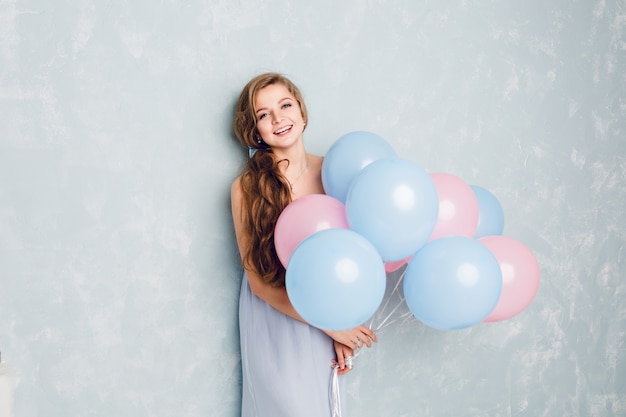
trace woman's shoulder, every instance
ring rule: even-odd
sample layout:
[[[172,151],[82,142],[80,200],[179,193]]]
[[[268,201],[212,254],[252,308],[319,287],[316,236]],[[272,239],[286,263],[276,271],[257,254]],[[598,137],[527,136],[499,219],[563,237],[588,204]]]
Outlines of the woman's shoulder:
[[[312,154],[308,154],[309,156],[309,163],[314,166],[317,167],[321,167],[321,166],[323,162],[323,156],[316,155]]]
[[[240,174],[232,181],[231,186],[231,197],[241,197],[242,193],[242,175],[244,174]]]

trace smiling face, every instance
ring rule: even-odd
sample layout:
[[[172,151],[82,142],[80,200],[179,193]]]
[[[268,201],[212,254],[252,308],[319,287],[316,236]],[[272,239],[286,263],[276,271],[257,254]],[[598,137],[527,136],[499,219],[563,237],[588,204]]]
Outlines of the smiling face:
[[[280,83],[276,83],[267,86],[259,90],[255,96],[254,107],[256,119],[256,127],[262,139],[265,143],[273,148],[287,148],[301,139],[305,124],[301,108],[297,99],[289,90],[286,86]]]

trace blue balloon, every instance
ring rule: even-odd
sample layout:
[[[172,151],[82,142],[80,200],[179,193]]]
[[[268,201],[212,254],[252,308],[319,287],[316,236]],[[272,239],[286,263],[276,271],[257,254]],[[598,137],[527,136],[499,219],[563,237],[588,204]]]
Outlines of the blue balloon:
[[[504,216],[503,209],[499,201],[491,192],[484,188],[476,185],[470,185],[477,199],[479,208],[479,216],[477,228],[474,237],[477,238],[496,235],[502,235],[504,226]]]
[[[396,157],[396,153],[392,146],[381,137],[373,133],[365,131],[353,131],[342,136],[331,146],[324,158],[322,168],[322,181],[325,193],[344,203],[345,203],[348,190],[353,179],[365,166],[378,159]]]
[[[502,290],[502,275],[499,263],[494,254],[482,243],[472,238],[456,236],[437,239],[425,245],[411,260],[405,272],[403,287],[406,303],[415,317],[430,327],[441,330],[450,330],[466,328],[482,322],[496,306]]]
[[[376,311],[385,295],[386,277],[383,261],[374,247],[363,237],[351,230],[335,228],[323,230],[310,235],[298,245],[292,254],[286,269],[286,288],[291,303],[304,320],[317,327],[327,330],[343,330],[353,328],[366,322]]]
[[[346,200],[346,215],[349,227],[369,240],[379,252],[385,262],[399,261],[412,255],[426,243],[433,232],[437,221],[439,204],[437,192],[433,181],[423,168],[411,161],[399,158],[375,160],[360,172],[353,181]]]

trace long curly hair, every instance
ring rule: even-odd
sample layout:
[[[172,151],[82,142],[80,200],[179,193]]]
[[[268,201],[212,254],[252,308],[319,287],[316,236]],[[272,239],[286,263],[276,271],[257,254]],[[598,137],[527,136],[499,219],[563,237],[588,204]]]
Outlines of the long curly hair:
[[[299,89],[287,78],[281,74],[271,72],[258,75],[249,81],[243,89],[236,103],[233,124],[233,130],[236,137],[246,149],[252,148],[257,151],[247,160],[240,177],[243,199],[244,232],[250,237],[250,243],[242,255],[243,265],[258,272],[262,280],[277,288],[285,285],[285,269],[278,258],[274,243],[274,229],[280,213],[291,201],[290,186],[288,180],[279,172],[279,164],[286,160],[277,160],[270,147],[262,141],[256,139],[260,137],[256,125],[256,117],[254,104],[258,91],[270,85],[283,84],[298,102],[306,126],[308,120],[306,107]]]

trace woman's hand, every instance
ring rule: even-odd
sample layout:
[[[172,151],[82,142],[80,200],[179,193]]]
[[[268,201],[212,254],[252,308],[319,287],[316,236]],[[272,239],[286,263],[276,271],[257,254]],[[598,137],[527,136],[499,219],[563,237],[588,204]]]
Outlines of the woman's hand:
[[[349,358],[354,356],[354,351],[364,346],[371,347],[372,343],[377,341],[375,333],[370,329],[362,325],[352,329],[340,331],[325,331],[334,341],[334,346],[336,354],[336,360],[333,361],[333,366],[339,367],[338,375],[343,375],[351,370],[348,359]]]
[[[332,360],[332,368],[338,367],[338,375],[342,375],[350,371],[352,368],[350,364],[346,363],[348,358],[352,358],[354,355],[354,350],[351,348],[339,342],[334,341],[334,346],[336,354],[336,359]]]
[[[372,330],[365,326],[362,325],[349,330],[337,331],[325,331],[332,339],[354,350],[360,348],[364,345],[368,347],[371,347],[372,342],[378,342],[375,334]]]

